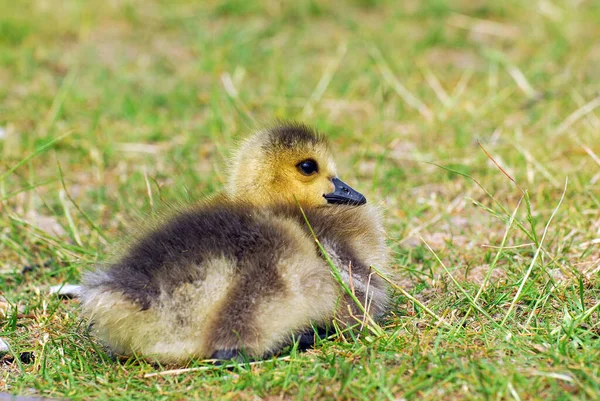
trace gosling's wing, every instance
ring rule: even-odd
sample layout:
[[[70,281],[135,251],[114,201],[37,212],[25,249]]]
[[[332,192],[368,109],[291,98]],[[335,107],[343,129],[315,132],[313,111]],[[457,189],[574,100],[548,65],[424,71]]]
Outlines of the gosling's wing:
[[[298,223],[263,210],[259,211],[243,207],[227,209],[217,207],[182,214],[136,243],[120,261],[90,276],[87,281],[87,291],[82,302],[87,315],[91,317],[98,335],[116,350],[126,353],[138,352],[144,355],[154,355],[159,361],[179,361],[191,356],[209,357],[218,350],[246,349],[251,355],[260,356],[277,350],[288,342],[292,334],[307,331],[313,322],[325,322],[333,317],[338,290],[324,262],[317,254],[312,240]]]
[[[385,243],[385,233],[382,226],[379,211],[371,206],[365,205],[360,207],[348,206],[341,206],[318,208],[305,208],[304,212],[313,231],[324,247],[325,251],[339,271],[346,285],[353,289],[357,298],[371,315],[377,316],[385,312],[389,301],[387,284],[370,266],[376,266],[379,270],[386,272],[388,249]],[[304,217],[298,209],[288,208],[281,208],[280,213],[291,215],[295,215],[298,221],[303,221]],[[348,297],[347,304],[356,316],[360,317],[361,313],[355,302]],[[347,307],[343,306],[337,310],[346,315]],[[303,222],[307,231],[309,225]],[[354,319],[348,316],[352,324]]]

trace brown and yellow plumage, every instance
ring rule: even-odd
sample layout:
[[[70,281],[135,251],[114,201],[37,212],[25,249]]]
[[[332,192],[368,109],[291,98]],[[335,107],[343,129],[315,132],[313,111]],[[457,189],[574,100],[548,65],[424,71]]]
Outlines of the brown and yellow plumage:
[[[266,357],[291,343],[292,337],[314,332],[312,327],[326,327],[335,319],[353,325],[362,315],[333,277],[330,268],[315,242],[296,201],[300,203],[314,231],[345,282],[351,285],[358,299],[365,302],[369,315],[376,316],[386,311],[387,299],[385,282],[371,272],[370,266],[385,267],[387,254],[379,210],[365,203],[364,197],[339,180],[327,140],[301,124],[283,124],[258,133],[243,143],[232,161],[230,179],[222,195],[181,211],[134,242],[119,260],[86,275],[82,300],[82,309],[97,336],[116,353],[127,355],[135,353],[164,363],[185,361],[191,358],[231,358],[243,353],[255,358]]]

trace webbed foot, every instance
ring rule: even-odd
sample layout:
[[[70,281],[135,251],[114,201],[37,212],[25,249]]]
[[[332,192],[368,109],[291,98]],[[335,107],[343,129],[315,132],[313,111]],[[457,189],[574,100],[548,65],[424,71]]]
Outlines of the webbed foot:
[[[310,330],[300,334],[296,338],[296,342],[298,345],[298,351],[305,351],[311,348],[315,345],[317,338],[322,340],[328,337],[330,333],[328,329],[319,327],[315,330]]]
[[[238,363],[245,363],[249,361],[249,359],[244,351],[237,349],[226,349],[224,350],[219,350],[213,353],[210,359],[214,359],[216,365],[221,365],[225,363],[230,361]]]

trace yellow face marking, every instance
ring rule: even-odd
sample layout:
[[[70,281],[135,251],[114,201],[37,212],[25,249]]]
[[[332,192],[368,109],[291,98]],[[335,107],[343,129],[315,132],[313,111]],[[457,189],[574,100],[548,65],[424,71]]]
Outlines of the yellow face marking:
[[[260,133],[244,142],[231,164],[231,173],[226,192],[234,198],[258,205],[286,202],[293,203],[297,200],[304,206],[322,206],[328,204],[323,195],[334,192],[334,186],[331,180],[337,176],[336,166],[330,151],[325,144],[307,145],[299,145],[295,148],[279,149],[270,149],[266,144],[266,135]],[[305,160],[314,160],[317,165],[317,171],[309,175],[303,174],[297,165]]]

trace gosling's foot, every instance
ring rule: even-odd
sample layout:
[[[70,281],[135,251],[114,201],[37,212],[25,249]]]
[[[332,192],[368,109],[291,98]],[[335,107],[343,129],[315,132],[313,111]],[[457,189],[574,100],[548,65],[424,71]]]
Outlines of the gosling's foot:
[[[224,350],[218,350],[212,354],[211,359],[214,359],[216,365],[221,365],[225,364],[229,362],[234,362],[239,364],[246,363],[252,361],[248,357],[245,352],[239,349],[228,349]]]
[[[312,330],[302,333],[296,337],[296,342],[298,345],[298,351],[305,351],[311,348],[313,348],[318,339],[322,340],[326,338],[330,335],[329,330],[325,328],[317,328],[317,331]]]

